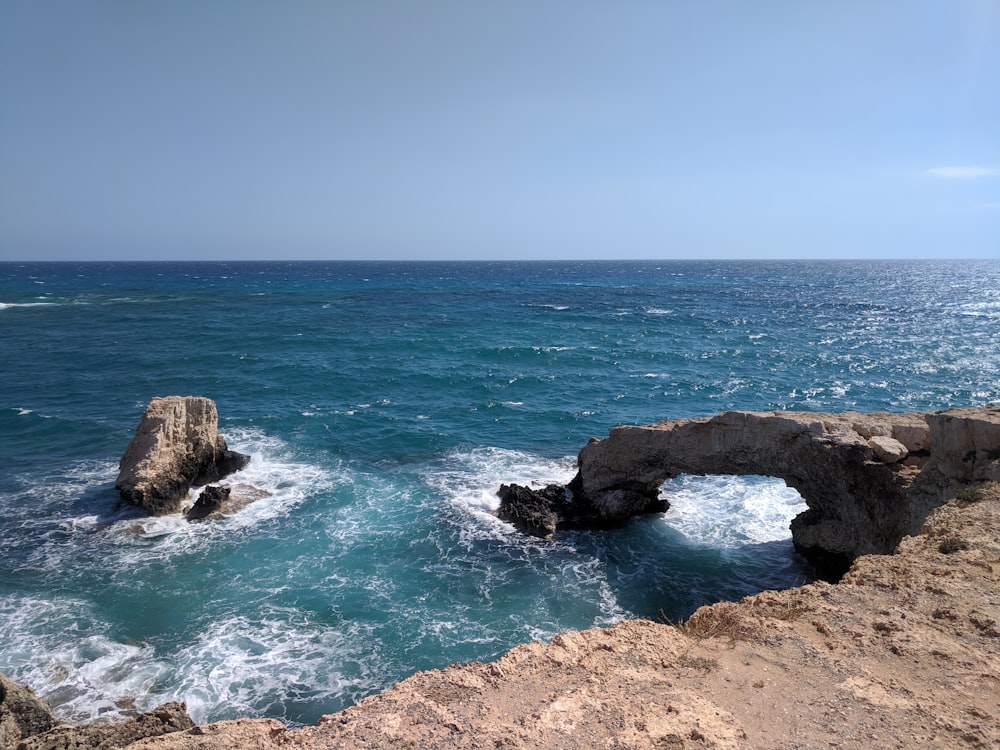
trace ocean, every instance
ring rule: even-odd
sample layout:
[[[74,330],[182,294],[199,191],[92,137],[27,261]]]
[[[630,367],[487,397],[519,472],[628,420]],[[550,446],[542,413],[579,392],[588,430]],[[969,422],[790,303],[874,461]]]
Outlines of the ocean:
[[[1000,401],[1000,261],[910,262],[418,262],[0,263],[0,671],[31,686],[70,721],[117,716],[182,699],[197,722],[258,715],[306,725],[421,670],[496,657],[516,644],[635,617],[677,623],[703,604],[810,581],[811,571],[794,552],[787,524],[805,505],[782,481],[764,477],[679,477],[663,485],[672,508],[611,530],[559,532],[551,542],[525,537],[493,517],[499,484],[567,481],[581,446],[619,424],[708,415],[726,410],[919,411]],[[271,495],[218,522],[193,524],[120,507],[114,485],[118,463],[151,397],[198,394],[215,400],[229,447],[253,455],[248,468],[228,479],[265,488]]]

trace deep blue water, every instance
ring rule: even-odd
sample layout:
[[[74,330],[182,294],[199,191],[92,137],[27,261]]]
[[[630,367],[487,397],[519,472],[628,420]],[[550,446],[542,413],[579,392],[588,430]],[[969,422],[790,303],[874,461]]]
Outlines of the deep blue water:
[[[0,670],[32,685],[70,718],[85,718],[180,698],[199,722],[256,714],[309,723],[422,669],[493,658],[517,643],[636,616],[676,621],[703,603],[802,582],[811,574],[791,549],[787,522],[804,507],[796,494],[769,478],[681,477],[664,487],[674,507],[612,531],[564,533],[549,543],[523,537],[491,516],[500,482],[568,480],[579,447],[617,424],[712,414],[726,409],[891,410],[935,409],[1000,401],[1000,262],[250,263],[0,264]],[[230,446],[253,455],[250,467],[230,479],[269,489],[271,496],[216,524],[189,524],[177,518],[150,519],[117,505],[116,466],[150,398],[174,394],[211,396]]]

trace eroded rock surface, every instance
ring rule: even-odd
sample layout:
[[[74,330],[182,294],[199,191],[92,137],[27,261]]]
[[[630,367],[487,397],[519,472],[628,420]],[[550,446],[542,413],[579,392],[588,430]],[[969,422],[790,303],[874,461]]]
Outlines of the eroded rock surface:
[[[0,750],[86,750],[91,748],[105,750],[129,746],[143,739],[195,728],[184,703],[166,703],[149,712],[138,714],[121,722],[97,722],[85,725],[72,725],[59,722],[46,702],[39,698],[29,689],[0,674]]]
[[[42,733],[56,727],[59,723],[48,704],[27,687],[15,682],[0,673],[0,749],[12,748],[23,738]]]
[[[116,486],[123,500],[141,507],[152,515],[161,515],[180,511],[182,502],[192,486],[207,485],[245,467],[250,456],[229,450],[225,440],[218,432],[218,414],[214,401],[203,397],[170,396],[151,400],[131,442],[121,460]]]
[[[956,487],[978,481],[1000,479],[1000,407],[988,407],[901,414],[878,413],[726,412],[710,418],[666,421],[646,426],[617,426],[604,440],[593,440],[580,451],[578,474],[569,485],[579,517],[588,517],[598,527],[620,522],[639,514],[664,510],[660,489],[666,480],[681,473],[694,474],[765,475],[779,477],[800,493],[810,509],[792,521],[792,537],[803,552],[834,567],[846,567],[857,555],[891,552],[904,535],[915,533],[933,508],[939,506]]]

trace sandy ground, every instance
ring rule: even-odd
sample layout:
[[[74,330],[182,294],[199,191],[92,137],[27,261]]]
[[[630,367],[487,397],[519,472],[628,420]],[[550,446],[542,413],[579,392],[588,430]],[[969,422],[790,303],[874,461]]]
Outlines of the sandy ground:
[[[535,643],[517,647],[494,663],[459,665],[415,675],[390,690],[322,720],[316,727],[290,731],[274,720],[225,722],[135,743],[132,748],[657,748],[998,748],[1000,738],[1000,484],[980,489],[974,501],[955,501],[935,512],[918,536],[905,539],[895,555],[861,557],[839,585],[819,583],[702,608],[683,626],[630,620],[610,628],[562,634],[547,645]]]

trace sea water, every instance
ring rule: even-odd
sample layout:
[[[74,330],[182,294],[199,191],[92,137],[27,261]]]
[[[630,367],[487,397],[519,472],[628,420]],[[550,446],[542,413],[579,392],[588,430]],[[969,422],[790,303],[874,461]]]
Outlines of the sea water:
[[[38,690],[67,720],[114,716],[180,699],[199,723],[248,715],[308,724],[423,669],[494,658],[519,643],[638,616],[676,623],[702,604],[808,581],[811,571],[793,550],[787,524],[805,505],[782,481],[763,477],[677,477],[662,488],[672,508],[604,532],[559,532],[550,542],[527,537],[494,518],[499,484],[565,482],[573,475],[577,450],[617,424],[709,415],[728,409],[842,411],[938,409],[1000,400],[1000,262],[142,263],[0,264],[0,670]],[[215,399],[229,446],[253,456],[248,468],[228,479],[266,489],[271,495],[217,522],[193,523],[121,507],[113,486],[119,460],[152,396],[201,395]]]

